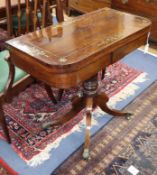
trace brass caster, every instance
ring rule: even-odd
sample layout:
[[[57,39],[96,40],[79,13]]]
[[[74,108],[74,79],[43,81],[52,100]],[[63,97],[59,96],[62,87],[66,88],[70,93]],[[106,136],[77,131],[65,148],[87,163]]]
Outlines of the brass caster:
[[[130,120],[132,115],[134,114],[131,113],[126,113],[125,118],[128,120]]]
[[[89,149],[84,149],[83,154],[84,155],[82,155],[84,160],[88,160],[89,158]]]

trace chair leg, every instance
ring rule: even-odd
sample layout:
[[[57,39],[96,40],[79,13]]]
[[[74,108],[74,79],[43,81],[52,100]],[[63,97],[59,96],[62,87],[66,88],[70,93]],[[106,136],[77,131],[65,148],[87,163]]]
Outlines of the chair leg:
[[[101,80],[103,80],[105,76],[105,70],[106,72],[105,67],[102,71]]]
[[[2,128],[4,132],[4,133],[6,136],[7,141],[10,145],[11,142],[11,139],[9,133],[9,132],[5,118],[4,112],[3,111],[1,105],[0,106],[0,122],[2,126]]]
[[[43,85],[45,85],[45,89],[48,95],[54,104],[57,104],[57,101],[54,95],[50,86],[46,84]]]
[[[8,62],[9,70],[9,75],[8,80],[4,89],[5,100],[7,103],[10,99],[10,92],[12,88],[14,80],[15,74],[15,67],[12,63],[11,61],[11,57],[7,57],[9,58],[6,58],[7,64]]]
[[[46,84],[44,84],[45,86],[45,90],[46,90],[48,95],[55,105],[56,103],[57,105],[57,100],[60,101],[61,101],[62,95],[63,97],[64,89],[59,89],[58,94],[58,95],[57,99],[56,99],[50,86]]]
[[[64,91],[64,89],[59,89],[58,94],[58,101],[61,101]]]

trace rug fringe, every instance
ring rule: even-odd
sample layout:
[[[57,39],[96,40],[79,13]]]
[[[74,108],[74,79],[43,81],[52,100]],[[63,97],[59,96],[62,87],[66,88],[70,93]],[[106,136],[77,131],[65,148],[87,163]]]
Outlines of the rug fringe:
[[[139,88],[138,83],[140,83],[144,82],[148,80],[147,77],[148,74],[146,73],[141,73],[140,75],[129,84],[122,90],[118,93],[113,96],[109,99],[108,106],[112,107],[116,107],[116,104],[121,101],[125,100],[129,97],[135,95],[135,93],[140,87]]]
[[[47,146],[44,150],[39,150],[38,148],[38,151],[41,151],[38,155],[34,156],[31,160],[27,161],[27,164],[34,167],[39,165],[43,163],[44,161],[49,159],[51,155],[50,152],[53,148],[54,149],[58,148],[62,140],[72,133],[73,132],[82,132],[82,130],[80,126],[83,126],[83,124],[85,128],[84,120],[80,121],[77,126],[76,124],[71,130],[64,134],[55,141],[52,143],[51,143],[48,145]]]
[[[36,149],[39,151],[41,151],[38,155],[34,156],[30,161],[26,160],[28,165],[34,167],[35,167],[41,164],[45,161],[49,159],[51,155],[50,151],[53,149],[55,149],[59,147],[62,140],[64,139],[71,134],[75,132],[83,132],[84,129],[85,131],[86,123],[85,116],[83,116],[83,119],[69,131],[68,132],[64,134],[55,141],[52,143],[48,145],[47,146],[44,150]],[[99,118],[97,117],[102,117],[104,116],[104,112],[99,108],[98,107],[93,111],[96,111],[97,114],[95,118],[94,112],[92,115],[93,115],[92,122],[92,126],[94,126],[98,125],[97,119]]]

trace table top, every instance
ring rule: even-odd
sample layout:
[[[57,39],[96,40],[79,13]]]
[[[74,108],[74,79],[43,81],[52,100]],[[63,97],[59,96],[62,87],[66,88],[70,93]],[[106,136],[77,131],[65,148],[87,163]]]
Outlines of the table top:
[[[44,64],[54,66],[64,66],[73,64],[77,64],[100,50],[107,48],[112,45],[141,30],[150,25],[150,21],[142,17],[139,17],[106,8],[75,18],[74,20],[55,26],[51,26],[33,33],[27,34],[9,41],[8,40],[7,44],[23,52],[32,56],[36,59]]]
[[[16,54],[16,61],[13,58],[13,62],[24,62],[27,63],[29,57],[29,63],[38,64],[46,67],[44,69],[51,69],[51,72],[60,74],[61,73],[75,72],[90,64],[92,64],[101,58],[97,56],[101,54],[106,55],[112,52],[117,48],[124,45],[128,42],[132,41],[136,38],[147,34],[150,28],[151,23],[148,19],[130,14],[122,12],[108,8],[104,8],[75,18],[74,19],[55,26],[51,26],[35,32],[27,34],[17,38],[7,41],[7,47],[9,48],[10,52]],[[17,65],[25,70],[26,65],[21,67],[18,63]],[[23,58],[18,56],[19,54],[23,54]],[[26,71],[30,73],[28,69],[26,67]]]

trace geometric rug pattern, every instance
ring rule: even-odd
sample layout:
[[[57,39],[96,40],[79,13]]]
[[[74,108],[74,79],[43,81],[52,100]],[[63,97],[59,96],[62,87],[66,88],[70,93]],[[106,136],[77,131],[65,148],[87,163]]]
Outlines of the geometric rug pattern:
[[[138,175],[153,175],[157,174],[157,114],[155,114],[153,118],[149,121],[148,122],[146,126],[140,131],[138,133],[134,138],[119,154],[111,163],[105,170],[106,175],[107,174],[114,175],[114,174],[121,175],[130,175],[130,172],[127,170],[131,167],[136,168],[134,169],[139,172]]]
[[[74,175],[130,175],[134,172],[131,173],[127,170],[131,167],[135,168],[134,170],[138,171],[138,175],[157,175],[157,82],[156,82],[143,93],[124,110],[130,111],[134,114],[129,121],[128,121],[123,118],[114,117],[102,130],[95,135],[91,142],[90,150],[91,156],[90,160],[86,161],[82,160],[82,149],[79,150],[74,154],[62,165],[54,172],[53,171],[52,175],[61,175],[65,174]]]
[[[20,156],[22,158],[27,161],[31,160],[35,156],[42,152],[47,146],[69,131],[77,124],[83,119],[83,111],[81,112],[68,122],[62,126],[55,127],[51,127],[44,129],[42,127],[43,123],[50,122],[58,119],[70,110],[71,104],[69,97],[74,95],[81,90],[81,86],[76,87],[69,90],[66,90],[61,101],[55,106],[48,96],[42,84],[33,84],[20,94],[12,100],[12,103],[4,105],[4,110],[9,128],[10,133],[12,141],[12,145],[15,150]],[[105,78],[100,85],[101,91],[104,91],[110,97],[116,94],[129,84],[132,81],[141,74],[141,72],[124,64],[118,62],[108,67]],[[57,95],[57,90],[53,89],[53,90]],[[2,131],[0,131],[0,135],[3,135]]]

